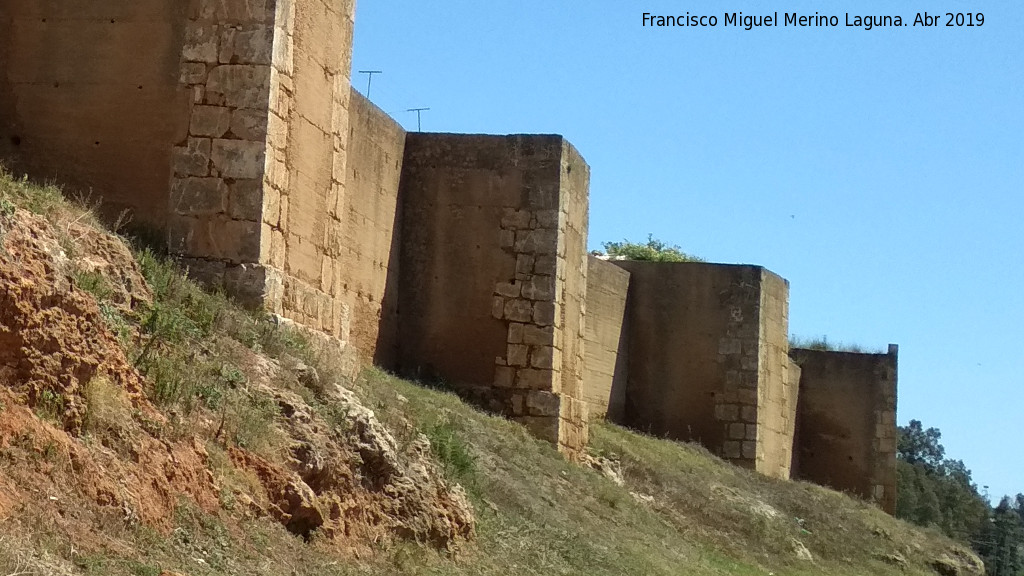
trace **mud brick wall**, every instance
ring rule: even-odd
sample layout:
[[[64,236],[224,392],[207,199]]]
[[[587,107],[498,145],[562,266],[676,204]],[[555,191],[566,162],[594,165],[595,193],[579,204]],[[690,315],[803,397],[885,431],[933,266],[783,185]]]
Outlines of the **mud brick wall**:
[[[579,398],[582,378],[582,340],[586,267],[585,250],[588,168],[576,152],[559,136],[483,136],[411,133],[407,136],[401,188],[402,206],[399,362],[402,372],[421,378],[445,380],[480,405],[515,418],[571,456],[579,452],[586,439],[586,407]]]
[[[110,218],[130,209],[134,222],[163,226],[169,198],[168,182],[172,145],[186,136],[188,124],[188,98],[178,85],[180,56],[185,35],[188,3],[177,0],[94,0],[90,1],[6,0],[0,3],[0,160],[14,170],[39,179],[53,179],[67,186],[68,192],[81,192],[93,201],[102,200],[101,210]]]
[[[268,306],[288,318],[341,339],[348,339],[351,309],[343,297],[344,213],[349,125],[350,73],[354,9],[354,0],[280,0],[277,5],[273,60],[269,78],[268,131],[266,154],[265,192],[261,240],[261,260],[269,267],[274,286],[280,284],[280,298],[268,287]]]
[[[346,199],[344,203],[340,269],[340,297],[351,311],[350,341],[358,350],[363,360],[388,368],[397,363],[398,293],[401,215],[398,195],[406,134],[397,123],[357,92],[352,90],[347,168]]]
[[[784,281],[760,267],[701,263],[615,262],[631,274],[627,307],[629,365],[624,418],[626,425],[661,436],[698,442],[733,463],[772,475],[780,475],[778,468],[770,466],[763,431],[777,426],[785,417],[772,415],[772,410],[781,409],[781,385],[783,369],[762,362],[762,357],[773,358],[777,355],[763,349],[766,343],[784,343],[788,326],[781,306],[763,307],[762,298],[787,298]]]
[[[898,347],[890,345],[888,354],[872,354],[794,349],[790,353],[801,370],[793,475],[798,478],[852,493],[876,502],[884,510],[892,514],[895,510],[896,458],[896,406]]]
[[[618,422],[622,420],[625,406],[628,363],[628,326],[626,322],[626,304],[629,282],[629,274],[624,268],[589,255],[588,266],[586,311],[584,389],[582,397],[589,404],[591,416],[602,417]]]

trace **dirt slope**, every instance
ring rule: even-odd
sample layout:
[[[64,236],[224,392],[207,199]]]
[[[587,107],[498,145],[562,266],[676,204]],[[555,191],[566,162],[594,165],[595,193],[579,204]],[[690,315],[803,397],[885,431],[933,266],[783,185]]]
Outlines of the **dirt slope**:
[[[274,382],[294,382],[297,378],[278,362],[247,351],[254,374],[241,374],[248,392],[268,402],[273,416],[268,426],[276,444],[261,454],[209,430],[217,415],[200,407],[192,411],[190,422],[181,422],[177,407],[162,411],[151,399],[152,384],[125,352],[133,341],[148,359],[160,356],[140,327],[134,326],[124,334],[128,346],[111,330],[111,315],[123,323],[152,318],[153,297],[132,254],[119,239],[83,225],[56,210],[47,217],[8,207],[0,229],[0,456],[0,521],[24,524],[33,520],[81,547],[103,549],[112,544],[98,528],[143,526],[170,534],[182,505],[229,520],[223,476],[239,476],[251,481],[241,496],[246,503],[236,516],[273,519],[301,538],[316,536],[341,553],[354,554],[391,539],[409,539],[452,551],[473,536],[474,517],[461,489],[443,480],[423,442],[401,451],[389,433],[350,392],[332,382],[326,395],[344,412],[345,427],[325,422],[299,394],[275,387]],[[225,452],[218,471],[207,448]],[[102,295],[102,302],[79,286],[84,283]]]

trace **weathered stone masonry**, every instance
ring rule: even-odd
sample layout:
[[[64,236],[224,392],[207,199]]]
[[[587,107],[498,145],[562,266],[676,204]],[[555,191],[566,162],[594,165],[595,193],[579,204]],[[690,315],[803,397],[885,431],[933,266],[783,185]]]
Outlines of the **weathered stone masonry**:
[[[793,410],[788,370],[788,283],[762,267],[697,263],[613,262],[629,273],[628,299],[626,304],[627,346],[624,423],[656,435],[699,442],[731,462],[772,476],[788,477]]]
[[[619,422],[623,421],[626,397],[626,382],[628,371],[628,325],[626,321],[626,308],[629,274],[626,270],[607,261],[589,255],[588,264],[585,330],[584,399],[588,404],[592,416]]]
[[[895,512],[897,430],[895,421],[897,404],[898,347],[891,344],[887,354],[871,354],[795,349],[791,353],[801,368],[799,406],[793,464],[795,477],[849,492],[876,502],[889,513]]]
[[[182,45],[190,6],[183,0],[95,0],[84,2],[41,0],[6,0],[0,3],[0,159],[11,169],[39,179],[56,179],[72,194],[83,194],[93,202],[101,201],[100,210],[112,220],[124,210],[130,210],[134,223],[164,227],[168,211],[171,146],[187,136],[188,95],[178,85]]]
[[[168,244],[172,252],[181,255],[196,276],[212,282],[227,284],[256,298],[262,296],[263,279],[252,277],[261,271],[260,235],[263,210],[268,108],[274,37],[275,8],[271,3],[194,3],[188,14],[181,53],[179,84],[189,98],[187,134],[172,150]]]
[[[653,434],[697,442],[734,463],[778,478],[796,477],[847,491],[877,503],[891,513],[895,505],[896,397],[897,349],[892,344],[888,354],[864,354],[793,349],[788,348],[788,284],[782,278],[760,267],[697,263],[613,262],[591,260],[587,298],[596,304],[588,310],[588,356],[593,357],[586,373],[584,397],[598,415],[619,402],[625,409],[607,411],[607,418]],[[628,274],[608,274],[608,266],[628,269]]]
[[[0,1],[0,160],[37,178],[56,178],[71,192],[87,192],[111,219],[128,209],[136,223],[166,230],[169,247],[197,278],[222,286],[241,299],[323,333],[367,362],[450,383],[473,401],[521,422],[573,458],[585,450],[589,412],[670,437],[698,441],[733,462],[777,477],[795,475],[873,498],[891,511],[895,495],[895,355],[827,356],[805,351],[788,352],[788,284],[760,267],[701,264],[610,263],[586,257],[589,169],[575,149],[559,136],[491,136],[407,134],[397,123],[350,88],[354,0],[98,0],[88,2]]]
[[[174,147],[169,232],[171,251],[182,256],[194,275],[209,282],[225,284],[232,292],[284,316],[343,340],[348,338],[350,305],[340,296],[347,152],[350,58],[354,3],[317,0],[269,0],[261,2],[197,2],[189,14],[181,55],[180,85],[191,96],[188,137]]]
[[[431,219],[414,223],[404,216],[400,190],[417,188],[415,159],[446,140],[441,136],[416,135],[408,152],[405,133],[394,121],[352,92],[349,83],[354,6],[353,0],[141,0],[131,6],[108,0],[63,9],[52,3],[30,0],[17,6],[0,5],[0,58],[5,64],[0,93],[6,142],[3,155],[34,175],[49,175],[56,166],[70,187],[96,186],[116,208],[130,208],[139,220],[166,229],[169,247],[198,279],[225,287],[238,298],[324,333],[386,367],[437,365],[438,373],[461,384],[489,391],[489,402],[570,453],[579,453],[586,441],[586,409],[579,399],[582,387],[588,169],[579,154],[559,137],[510,138],[513,149],[478,150],[480,157],[492,154],[475,174],[477,181],[441,183],[469,196],[490,194],[480,183],[499,181],[514,193],[497,213],[476,222],[462,244],[442,244],[463,256],[493,241],[497,250],[468,268],[462,259],[446,280],[423,265],[417,231],[430,229]],[[464,322],[454,332],[487,337],[442,339],[445,324],[439,321],[424,332],[417,320],[449,305]],[[438,172],[460,170],[460,152],[433,157]],[[430,283],[450,286],[424,300],[415,286]],[[72,55],[79,69],[68,68],[47,54]],[[137,143],[127,134],[125,119],[141,131]],[[516,162],[534,157],[531,169],[518,169]],[[44,119],[62,118],[64,134]],[[42,94],[40,86],[50,82],[60,92]],[[425,215],[414,197],[410,203],[417,218]],[[460,145],[469,149],[486,139],[468,139]],[[82,116],[71,101],[90,105]],[[465,357],[454,363],[435,354]],[[494,298],[503,298],[496,318]],[[460,352],[448,346],[464,342]]]
[[[485,136],[408,134],[401,189],[403,201],[399,358],[404,372],[421,377],[446,379],[479,403],[516,419],[572,456],[586,445],[586,409],[580,398],[582,386],[582,339],[586,266],[585,250],[588,168],[573,148],[558,136]]]

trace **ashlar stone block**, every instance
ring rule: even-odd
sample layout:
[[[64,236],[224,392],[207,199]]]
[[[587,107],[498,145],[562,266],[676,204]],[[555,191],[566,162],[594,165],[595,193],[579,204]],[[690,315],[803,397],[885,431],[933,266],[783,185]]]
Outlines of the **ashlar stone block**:
[[[241,179],[259,179],[263,178],[265,153],[265,143],[257,141],[231,140],[218,139],[213,141],[211,155],[215,170],[223,177]]]
[[[197,176],[208,176],[210,171],[211,148],[211,140],[202,138],[189,138],[185,146],[174,147],[172,154],[173,174],[178,177]]]
[[[268,106],[270,89],[270,67],[262,65],[221,65],[212,69],[209,73],[206,88],[206,99],[208,103],[240,108],[264,109]]]
[[[175,213],[183,215],[210,215],[222,213],[225,209],[227,194],[227,188],[222,179],[216,178],[181,178],[174,181],[172,185],[171,196],[171,202]]]
[[[198,105],[193,107],[189,131],[192,136],[204,137],[219,138],[226,134],[230,126],[231,118],[232,113],[230,109],[220,106],[212,106]]]

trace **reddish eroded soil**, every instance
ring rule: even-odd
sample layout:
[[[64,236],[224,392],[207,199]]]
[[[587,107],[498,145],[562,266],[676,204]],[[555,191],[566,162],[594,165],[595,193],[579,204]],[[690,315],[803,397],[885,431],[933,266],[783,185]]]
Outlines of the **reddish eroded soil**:
[[[287,439],[282,453],[275,456],[228,447],[229,465],[259,480],[253,494],[239,494],[250,506],[232,513],[220,507],[222,492],[205,446],[214,437],[206,427],[176,428],[147,398],[144,378],[134,369],[92,295],[75,287],[75,271],[101,275],[113,291],[109,302],[127,312],[153,298],[128,248],[116,237],[73,222],[64,227],[72,243],[72,258],[62,249],[56,228],[47,220],[18,209],[0,228],[0,520],[30,525],[38,519],[65,532],[71,540],[108,548],[117,538],[104,536],[110,527],[146,524],[166,534],[174,527],[176,509],[186,497],[200,509],[226,519],[238,514],[272,517],[293,532],[308,538],[316,530],[340,553],[364,553],[374,543],[400,537],[454,551],[474,534],[473,512],[460,488],[445,482],[423,445],[399,454],[393,438],[351,394],[342,396],[354,424],[347,430],[332,429],[294,393],[273,389],[265,373],[284,369],[261,355],[251,363],[265,374],[251,376],[281,408],[277,424]],[[93,407],[96,383],[100,381],[104,409]]]
[[[0,377],[6,377],[10,387],[30,407],[35,408],[44,403],[61,421],[65,430],[74,435],[81,431],[84,408],[84,386],[96,377],[105,377],[126,392],[135,408],[147,412],[152,418],[160,418],[144,398],[141,378],[127,360],[116,338],[105,325],[95,298],[74,287],[71,275],[71,264],[61,247],[49,221],[19,210],[7,227],[0,253]]]

